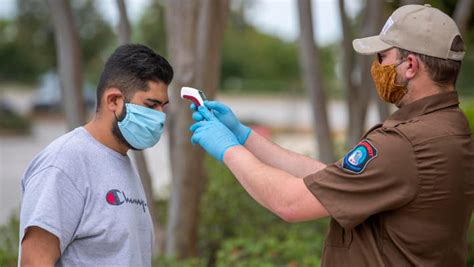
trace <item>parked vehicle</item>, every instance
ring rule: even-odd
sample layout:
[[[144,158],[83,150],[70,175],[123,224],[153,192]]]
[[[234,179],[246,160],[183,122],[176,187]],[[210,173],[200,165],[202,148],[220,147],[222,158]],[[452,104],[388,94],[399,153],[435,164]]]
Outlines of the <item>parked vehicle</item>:
[[[38,88],[36,89],[35,96],[33,102],[33,112],[57,112],[63,110],[62,93],[59,77],[56,73],[51,71],[45,74],[40,78],[40,82]],[[85,104],[87,109],[91,109],[95,108],[96,100],[95,91],[91,84],[86,84],[83,89],[83,95]]]

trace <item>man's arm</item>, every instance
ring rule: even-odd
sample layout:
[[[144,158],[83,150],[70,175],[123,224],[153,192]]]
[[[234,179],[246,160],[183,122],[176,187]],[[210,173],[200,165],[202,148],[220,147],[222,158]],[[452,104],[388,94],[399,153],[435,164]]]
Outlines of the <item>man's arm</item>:
[[[312,220],[324,217],[329,216],[327,211],[313,194],[309,190],[304,183],[303,179],[298,178],[284,171],[268,166],[257,159],[252,153],[242,146],[235,146],[228,149],[224,156],[224,162],[229,168],[250,195],[263,206],[270,210],[286,221],[293,222]]]
[[[224,104],[216,101],[206,101],[204,106],[213,111],[213,115],[222,123],[234,134],[241,145],[243,145],[260,160],[264,163],[275,168],[283,170],[297,177],[304,177],[314,173],[326,167],[326,165],[318,161],[302,155],[287,150],[273,143],[241,123],[230,108]],[[204,120],[204,115],[198,112],[194,104],[192,104],[190,109],[194,110],[193,115],[193,119],[198,122]]]
[[[253,198],[262,205],[287,221],[292,222],[310,220],[321,218],[329,215],[327,211],[308,189],[303,180],[283,170],[268,165],[262,162],[247,149],[241,145],[235,134],[226,126],[222,123],[206,108],[202,106],[197,109],[205,119],[194,124],[189,128],[193,133],[191,140],[192,144],[200,144],[210,155],[226,164],[242,185]],[[254,141],[258,142],[258,138]]]
[[[252,131],[245,143],[245,147],[257,157],[261,161],[266,164],[275,168],[283,170],[297,177],[302,178],[326,168],[326,164],[311,158],[285,149],[278,145],[271,142],[254,131]]]
[[[22,241],[21,246],[21,253],[20,266],[24,267],[35,266],[54,266],[60,256],[59,239],[54,235],[43,229],[39,227],[29,227],[26,231],[25,237]]]
[[[74,234],[80,222],[86,201],[77,187],[66,174],[63,170],[52,166],[34,172],[35,174],[22,179],[24,188],[20,216],[20,240],[21,244],[19,254],[20,266],[53,266],[59,258],[61,254],[74,239]]]

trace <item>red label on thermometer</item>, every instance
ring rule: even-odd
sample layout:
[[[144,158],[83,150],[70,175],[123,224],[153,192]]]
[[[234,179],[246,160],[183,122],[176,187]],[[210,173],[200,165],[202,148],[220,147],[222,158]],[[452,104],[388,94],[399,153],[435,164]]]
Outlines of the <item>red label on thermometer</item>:
[[[200,90],[190,87],[182,87],[181,90],[181,98],[191,100],[196,106],[197,109],[200,106],[204,106],[204,101],[207,100],[207,99],[203,92]]]

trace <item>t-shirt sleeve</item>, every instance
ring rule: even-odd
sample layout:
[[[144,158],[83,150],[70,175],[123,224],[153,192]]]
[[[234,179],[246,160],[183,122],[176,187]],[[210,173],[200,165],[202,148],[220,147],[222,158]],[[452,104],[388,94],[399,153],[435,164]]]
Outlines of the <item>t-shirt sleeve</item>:
[[[60,250],[62,254],[67,246],[72,240],[82,216],[84,205],[84,199],[80,192],[69,177],[61,170],[55,167],[48,167],[35,174],[25,182],[21,209],[20,226],[20,240],[23,240],[27,227],[35,226],[39,227],[55,235],[60,240]]]
[[[351,229],[358,225],[374,214],[398,208],[408,203],[416,196],[418,182],[416,161],[412,147],[408,140],[395,130],[383,130],[379,129],[372,133],[358,144],[341,160],[316,173],[303,178],[306,186],[328,211],[331,216],[344,228]]]

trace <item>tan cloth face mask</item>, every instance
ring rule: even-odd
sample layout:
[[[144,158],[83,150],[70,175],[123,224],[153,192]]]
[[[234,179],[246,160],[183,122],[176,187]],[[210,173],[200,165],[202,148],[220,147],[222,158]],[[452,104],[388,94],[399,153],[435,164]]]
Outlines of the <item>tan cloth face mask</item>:
[[[397,64],[385,65],[381,65],[377,58],[372,62],[371,71],[372,77],[374,82],[378,93],[380,97],[383,101],[395,104],[399,102],[407,92],[407,88],[406,85],[400,85],[395,83],[397,74],[396,68],[405,61],[403,61]]]

